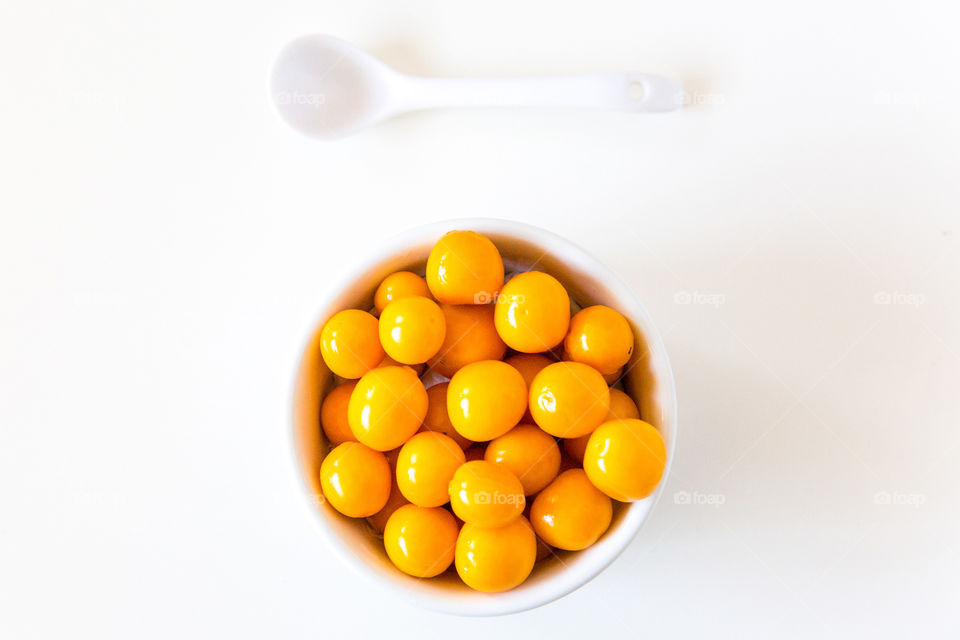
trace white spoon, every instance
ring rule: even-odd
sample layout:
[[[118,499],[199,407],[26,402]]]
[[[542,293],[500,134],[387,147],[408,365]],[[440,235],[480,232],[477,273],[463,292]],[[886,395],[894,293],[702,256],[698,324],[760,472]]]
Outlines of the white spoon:
[[[334,138],[348,134],[400,113],[422,109],[446,107],[566,107],[621,110],[635,112],[656,112],[677,109],[682,103],[682,86],[674,80],[646,73],[614,73],[544,77],[493,78],[429,78],[409,76],[396,71],[355,46],[332,37],[317,34],[304,36],[289,43],[281,52],[273,68],[270,81],[272,98],[279,114],[294,129],[313,137]]]

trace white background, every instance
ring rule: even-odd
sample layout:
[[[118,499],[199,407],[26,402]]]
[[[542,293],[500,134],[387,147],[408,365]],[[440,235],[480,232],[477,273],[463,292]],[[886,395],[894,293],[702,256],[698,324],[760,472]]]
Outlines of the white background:
[[[753,637],[954,635],[960,630],[956,610],[960,589],[960,408],[958,104],[956,17],[948,3],[804,2],[481,2],[33,2],[9,0],[0,6],[0,636],[9,638],[206,636],[311,638],[374,637],[611,637]],[[426,613],[381,592],[349,571],[322,545],[293,473],[287,416],[295,361],[315,318],[319,294],[345,263],[396,232],[424,222],[465,215],[527,220],[575,240],[623,275],[662,327],[680,390],[680,447],[664,498],[625,555],[592,583],[557,603],[507,618],[471,620]],[[686,82],[692,107],[664,116],[558,112],[466,111],[410,115],[336,143],[314,143],[287,130],[270,112],[265,86],[271,58],[288,38],[314,30],[354,41],[404,71],[432,76],[641,70],[670,74]]]

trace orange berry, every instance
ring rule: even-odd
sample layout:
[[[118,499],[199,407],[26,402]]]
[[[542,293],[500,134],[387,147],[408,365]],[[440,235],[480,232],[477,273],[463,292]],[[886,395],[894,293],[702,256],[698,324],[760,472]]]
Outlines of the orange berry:
[[[335,446],[347,441],[357,441],[350,429],[348,419],[348,405],[351,394],[356,385],[356,381],[349,381],[341,384],[331,390],[324,398],[321,407],[321,424],[324,434],[331,445]]]
[[[416,372],[418,376],[422,375],[426,367],[426,363],[408,364],[401,363],[395,360],[386,354],[377,367],[398,366],[407,366],[411,368]]]
[[[387,451],[399,447],[418,430],[426,413],[428,401],[426,390],[414,371],[408,367],[385,367],[371,370],[359,380],[351,396],[348,407],[348,418],[350,427],[357,440],[378,451]]]
[[[334,374],[347,379],[356,379],[375,367],[385,356],[378,337],[378,320],[370,313],[354,309],[349,309],[334,314],[321,329],[321,354],[326,365]]]
[[[505,469],[484,460],[463,463],[455,472],[449,484],[449,496],[453,511],[462,521],[490,527],[504,525],[522,514],[525,504],[523,486],[515,475]]]
[[[452,231],[443,236],[431,250],[426,264],[426,278],[430,291],[438,301],[453,304],[483,304],[490,303],[503,284],[504,270],[502,259],[496,247],[488,238],[471,231]]]
[[[421,578],[430,578],[444,572],[452,563],[454,559],[459,528],[452,514],[442,508],[436,507],[432,508],[413,505],[405,505],[396,510],[388,520],[384,533],[384,545],[388,556],[397,568],[410,575]]]
[[[610,395],[610,406],[605,421],[617,419],[640,419],[640,413],[632,399],[624,392],[618,389],[611,388],[609,391]],[[565,451],[579,463],[582,463],[585,450],[591,434],[589,433],[579,437],[563,440],[563,446]]]
[[[491,441],[486,448],[484,460],[503,467],[515,475],[520,481],[527,496],[535,494],[548,485],[557,476],[561,458],[560,451],[554,438],[534,425],[528,424],[521,424],[505,434]]]
[[[664,472],[666,463],[666,450],[664,442],[658,431],[651,424],[635,419],[621,419],[604,422],[594,431],[590,438],[584,455],[583,468],[593,485],[613,499],[624,502],[630,502],[642,499],[654,492]]]
[[[589,433],[606,418],[609,408],[609,389],[600,374],[588,365],[572,362],[559,362],[550,365],[537,374],[529,393],[530,411],[537,425],[549,434],[564,438],[575,438]]]
[[[558,280],[544,272],[532,271],[515,275],[502,289],[495,306],[495,325],[500,336],[510,348],[525,353],[536,353],[550,350],[562,342],[567,332],[570,321],[570,301],[567,292]]]
[[[409,503],[400,491],[396,479],[396,474],[394,471],[391,475],[391,490],[387,502],[383,508],[373,515],[368,517],[367,521],[376,533],[382,534],[390,517],[398,508]],[[387,456],[389,464],[389,456]]]
[[[389,496],[391,483],[390,474],[390,467],[384,455],[358,442],[347,442],[337,446],[323,458],[320,471],[321,488],[324,496],[331,506],[344,515],[351,517],[365,517],[373,515],[385,506]]]
[[[447,396],[447,408],[450,421],[460,434],[473,441],[487,441],[502,435],[518,424],[524,413],[526,404],[526,386],[520,373],[514,368],[502,361],[487,360],[469,364],[459,370],[449,382]]]
[[[377,288],[374,298],[374,305],[379,314],[391,302],[404,298],[416,296],[429,297],[430,293],[425,280],[421,277],[409,271],[400,271],[388,275]]]
[[[436,355],[428,362],[431,369],[448,378],[465,365],[482,360],[501,360],[506,352],[506,346],[500,338],[494,324],[494,309],[492,305],[460,305],[440,304],[446,323],[446,332],[444,340]]]
[[[469,448],[474,443],[457,432],[450,421],[447,409],[447,390],[450,383],[445,382],[434,385],[427,389],[428,401],[428,408],[420,431],[432,431],[442,433],[450,437],[463,449]]]
[[[533,380],[537,373],[547,366],[556,361],[542,354],[525,354],[521,353],[508,358],[504,361],[517,369],[521,374],[528,389],[531,387]],[[528,406],[521,421],[529,424],[534,422]]]
[[[606,384],[611,385],[615,383],[619,380],[623,373],[624,368],[621,367],[612,373],[606,374],[602,374],[604,380]]]
[[[548,544],[556,548],[573,551],[584,549],[593,544],[609,527],[612,517],[612,503],[609,497],[595,487],[582,469],[572,469],[560,475],[535,498],[531,510],[531,523],[537,535]]]
[[[486,592],[501,592],[514,588],[526,580],[533,568],[537,553],[537,540],[532,528],[526,518],[521,515],[506,525],[491,528],[469,523],[464,524],[457,539],[455,557],[456,569],[462,580],[473,589]]]
[[[580,362],[591,366],[603,374],[613,374],[628,362],[634,346],[633,332],[627,319],[620,313],[604,305],[595,305],[585,308],[574,315],[570,322],[569,331],[564,341],[565,351],[573,361]]]
[[[449,501],[448,491],[450,482],[455,472],[465,461],[465,456],[463,451],[452,438],[441,433],[427,431],[413,435],[401,448],[397,461],[396,476],[398,485],[405,498],[415,505],[426,507],[439,507]]]
[[[425,362],[435,355],[443,344],[445,333],[445,321],[443,313],[435,302],[427,298],[416,296],[399,299],[388,304],[381,313],[378,330],[380,342],[387,354],[396,361],[406,364],[416,364]]]

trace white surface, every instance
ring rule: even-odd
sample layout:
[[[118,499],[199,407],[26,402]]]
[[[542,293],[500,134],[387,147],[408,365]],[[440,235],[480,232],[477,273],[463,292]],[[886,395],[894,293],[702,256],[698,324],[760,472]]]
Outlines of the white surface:
[[[32,3],[16,0],[0,4],[0,446],[0,637],[168,637],[172,634],[333,638],[348,634],[420,638],[427,627],[448,637],[469,638],[547,631],[558,637],[634,631],[645,637],[725,637],[957,635],[960,576],[960,407],[955,400],[960,373],[957,151],[960,137],[955,8],[942,3],[809,2],[797,7],[753,1],[657,3],[445,2],[97,3]],[[507,619],[469,620],[424,613],[374,592],[321,545],[292,474],[285,419],[295,358],[317,310],[315,294],[353,251],[417,223],[467,215],[494,215],[544,225],[582,244],[626,278],[664,332],[680,391],[681,442],[666,496],[634,544],[598,579],[560,602]],[[328,146],[296,136],[272,116],[265,89],[270,59],[291,36],[311,30],[334,34],[361,45],[404,72],[434,75],[587,72],[636,68],[684,79],[696,107],[664,116],[600,113],[466,111],[410,115]],[[682,491],[721,506],[676,504],[668,498]]]

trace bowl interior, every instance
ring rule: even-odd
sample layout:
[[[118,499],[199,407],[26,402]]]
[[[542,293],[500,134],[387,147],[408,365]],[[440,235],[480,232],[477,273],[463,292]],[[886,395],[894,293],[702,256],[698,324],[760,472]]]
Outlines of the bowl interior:
[[[630,504],[616,504],[612,525],[598,542],[586,550],[573,553],[561,552],[537,564],[530,578],[514,590],[500,594],[483,594],[465,587],[453,570],[430,580],[412,578],[395,569],[387,557],[380,538],[362,521],[344,517],[323,501],[318,472],[327,447],[319,425],[320,403],[335,381],[320,356],[319,337],[322,326],[331,315],[345,308],[371,309],[375,289],[385,276],[400,269],[422,273],[428,253],[438,238],[451,229],[469,229],[485,234],[499,247],[508,272],[539,269],[558,277],[578,305],[605,304],[623,313],[633,326],[637,342],[622,385],[638,404],[642,418],[656,427],[664,438],[668,454],[666,477],[673,458],[676,435],[676,405],[674,384],[665,349],[649,317],[624,284],[612,272],[576,246],[548,232],[521,224],[496,220],[480,219],[448,221],[418,228],[392,240],[379,254],[348,274],[323,303],[319,320],[305,348],[297,375],[293,408],[295,457],[326,538],[344,560],[431,609],[467,615],[490,615],[514,612],[544,604],[579,587],[605,568],[633,538],[665,483],[650,498]]]

